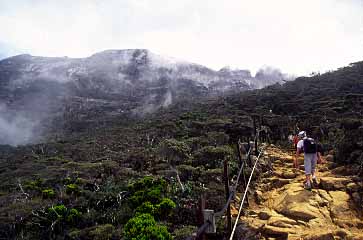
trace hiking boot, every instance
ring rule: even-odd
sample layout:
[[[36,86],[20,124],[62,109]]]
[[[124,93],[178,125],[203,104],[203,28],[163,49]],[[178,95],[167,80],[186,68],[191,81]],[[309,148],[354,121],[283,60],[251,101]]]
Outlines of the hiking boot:
[[[311,191],[312,188],[311,185],[310,181],[308,181],[304,183],[304,189]]]
[[[316,178],[313,178],[312,180],[312,184],[313,188],[318,188],[318,183]]]

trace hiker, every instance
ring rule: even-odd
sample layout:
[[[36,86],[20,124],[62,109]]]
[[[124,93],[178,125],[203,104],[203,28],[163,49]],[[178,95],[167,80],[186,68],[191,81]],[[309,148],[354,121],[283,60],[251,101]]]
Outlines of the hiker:
[[[315,174],[315,170],[317,162],[317,161],[321,162],[321,155],[319,151],[318,153],[318,148],[316,143],[314,139],[310,138],[308,138],[306,133],[305,131],[301,131],[298,135],[299,139],[300,139],[297,144],[296,155],[294,161],[294,165],[297,169],[298,167],[298,157],[300,153],[304,152],[304,166],[306,178],[304,185],[304,188],[311,191],[312,185],[315,187],[318,185]]]

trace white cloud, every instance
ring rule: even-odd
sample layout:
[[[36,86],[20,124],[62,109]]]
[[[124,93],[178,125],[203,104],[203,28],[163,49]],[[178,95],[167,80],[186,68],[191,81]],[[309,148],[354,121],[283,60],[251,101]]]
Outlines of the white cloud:
[[[180,0],[176,1],[160,0],[66,0],[62,1],[14,0],[0,3],[0,39],[7,44],[26,51],[34,55],[84,57],[101,50],[115,48],[147,48],[157,53],[193,61],[217,69],[227,65],[254,70],[265,64],[276,66],[290,73],[306,74],[312,71],[323,71],[337,68],[354,61],[362,60],[363,46],[363,1],[359,0],[318,0],[277,0],[273,1],[263,0],[223,0]]]

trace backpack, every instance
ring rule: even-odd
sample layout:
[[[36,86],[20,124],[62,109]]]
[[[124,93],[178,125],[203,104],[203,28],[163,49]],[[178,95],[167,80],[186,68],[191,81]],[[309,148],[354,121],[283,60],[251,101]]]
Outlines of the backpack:
[[[306,138],[305,140],[304,138],[303,147],[304,153],[317,153],[317,144],[316,144],[314,139],[310,138]]]

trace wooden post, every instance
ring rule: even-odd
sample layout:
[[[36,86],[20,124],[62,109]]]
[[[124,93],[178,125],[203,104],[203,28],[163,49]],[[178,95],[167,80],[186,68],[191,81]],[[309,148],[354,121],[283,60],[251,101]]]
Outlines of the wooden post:
[[[228,170],[228,161],[226,158],[224,161],[224,180],[225,184],[226,200],[228,201],[230,193],[229,183]],[[227,236],[229,237],[231,233],[232,227],[231,213],[230,204],[228,204],[227,211]]]
[[[252,165],[250,155],[248,155],[247,159],[247,163],[249,167],[250,166]],[[248,151],[250,151],[251,147],[252,147],[250,143],[250,137],[248,137]]]
[[[209,221],[211,224],[206,228],[205,233],[216,233],[216,225],[215,221],[214,210],[206,209],[203,212],[203,213],[205,221]]]
[[[240,167],[242,165],[243,161],[242,162],[241,148],[240,142],[238,140],[237,145],[237,152],[239,160]]]
[[[198,220],[198,225],[203,225],[205,221],[204,214],[206,202],[206,196],[205,192],[203,192],[200,197],[199,202],[199,206],[198,217],[197,222]],[[206,238],[205,234],[204,233],[197,239],[200,240],[205,240]]]
[[[254,146],[255,144],[255,156],[258,156],[258,140],[256,136],[257,136],[257,129],[256,122],[256,118],[257,117],[253,116],[253,125],[254,129],[255,141]]]
[[[242,155],[240,151],[239,144],[237,143],[238,156],[239,158],[241,168],[242,166],[243,161],[244,162],[246,166],[247,162],[247,158],[246,160],[244,157],[242,161]],[[244,169],[242,169],[243,185],[243,189],[246,189],[247,183]],[[248,203],[248,197],[246,199],[247,201],[247,205]],[[250,160],[249,154],[248,157]],[[236,183],[237,185],[239,184],[237,183]]]

